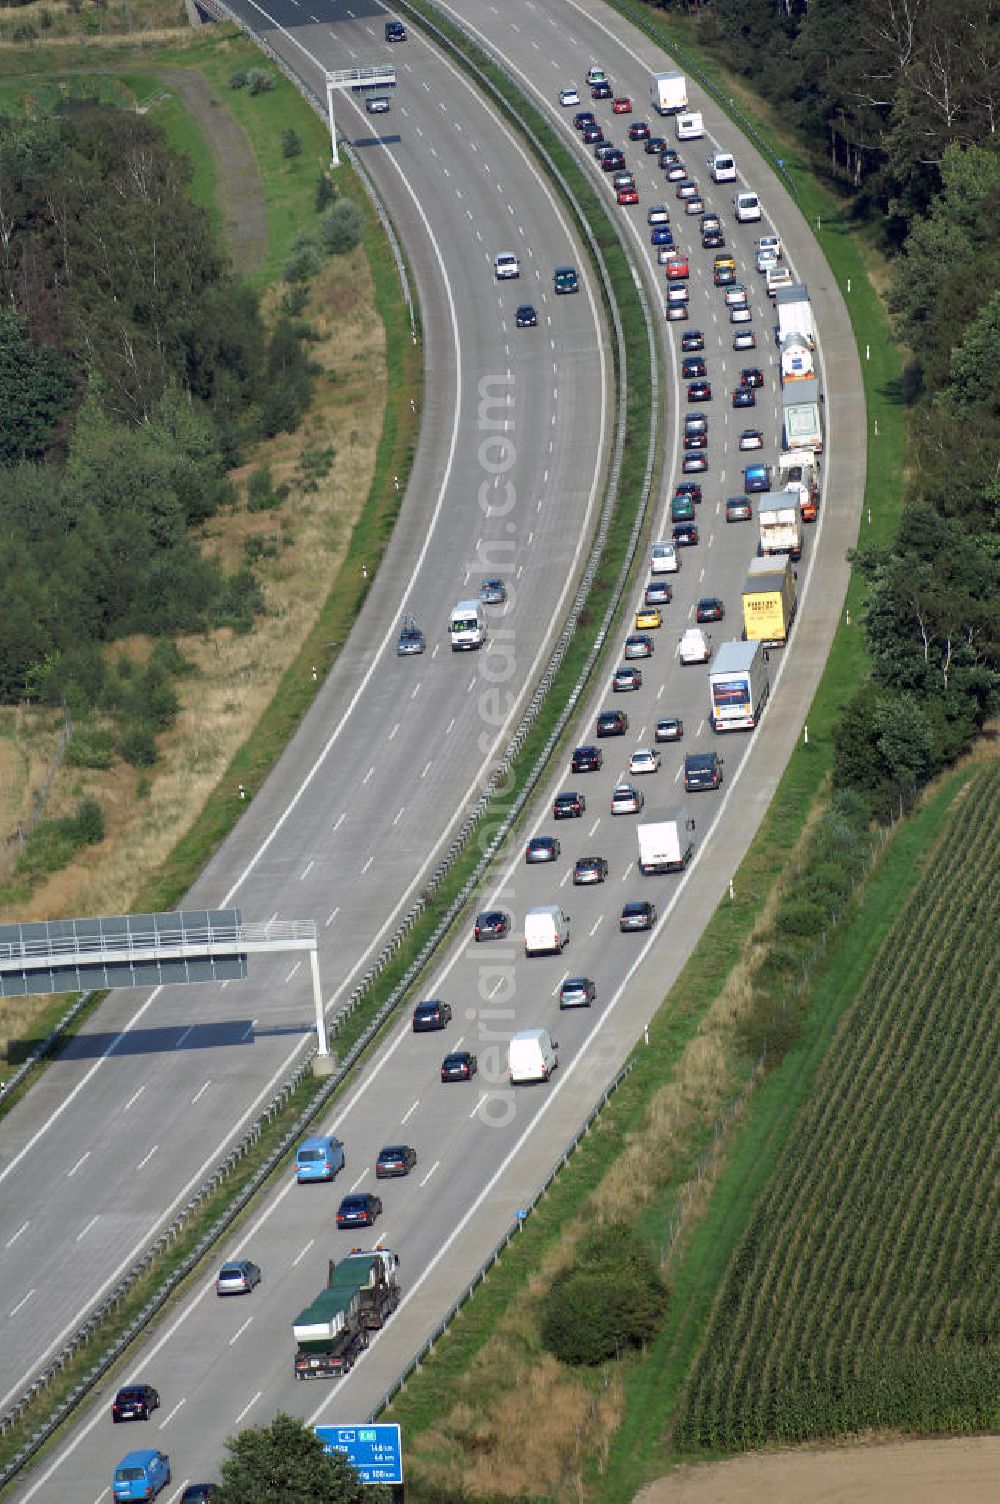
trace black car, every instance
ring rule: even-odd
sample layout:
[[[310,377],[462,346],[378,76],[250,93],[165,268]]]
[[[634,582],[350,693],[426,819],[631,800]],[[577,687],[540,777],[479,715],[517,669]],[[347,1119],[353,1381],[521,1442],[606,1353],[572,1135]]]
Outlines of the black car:
[[[361,1226],[372,1226],[382,1211],[382,1200],[372,1193],[355,1193],[345,1196],[342,1200],[336,1214],[337,1227],[343,1229]]]
[[[440,1073],[442,1082],[469,1080],[477,1073],[477,1059],[475,1055],[467,1051],[458,1051],[447,1055],[442,1063]]]
[[[596,725],[596,734],[598,738],[625,735],[628,729],[628,717],[625,712],[612,710],[599,713]]]
[[[624,932],[636,930],[642,931],[651,929],[656,920],[656,909],[654,904],[649,901],[635,901],[624,904],[620,918],[620,930]]]
[[[681,348],[683,352],[694,352],[703,351],[705,347],[705,337],[702,331],[696,329],[685,331],[681,338]]]
[[[210,1483],[188,1485],[181,1494],[179,1504],[209,1504],[218,1497],[221,1491],[218,1485]]]
[[[708,449],[708,437],[707,432],[695,430],[687,430],[683,435],[683,448],[685,452]]]
[[[603,763],[603,751],[598,747],[590,745],[583,745],[575,748],[571,759],[571,770],[574,774],[599,771]]]
[[[701,505],[703,494],[701,483],[686,481],[675,484],[674,497],[687,496],[697,505]]]
[[[613,149],[612,151],[605,154],[601,160],[602,169],[607,173],[614,171],[619,171],[625,169],[625,160],[624,153],[619,149]]]
[[[642,121],[635,121],[629,126],[628,133],[628,140],[635,142],[647,142],[651,137],[650,128],[646,122]]]
[[[689,522],[675,524],[672,531],[673,542],[678,546],[696,546],[699,541],[699,531],[695,524]]]
[[[701,379],[689,383],[687,390],[687,401],[692,402],[707,402],[712,400],[712,387],[709,381]]]
[[[417,1158],[415,1150],[407,1144],[396,1146],[387,1146],[381,1149],[377,1157],[375,1170],[376,1178],[392,1178],[405,1177],[416,1166]]]
[[[678,741],[682,739],[684,729],[682,719],[675,717],[664,717],[657,720],[655,728],[655,739],[658,743]]]
[[[724,248],[726,244],[724,235],[721,230],[705,230],[702,235],[702,245],[703,249],[716,250]]]
[[[756,398],[754,390],[749,387],[740,386],[734,389],[732,393],[732,404],[733,408],[746,408],[755,407],[756,403]]]
[[[590,1007],[596,999],[596,986],[591,979],[583,977],[565,979],[560,988],[559,1003],[560,1010],[572,1007]]]
[[[682,359],[681,374],[683,379],[689,381],[707,376],[707,363],[702,355],[693,355]]]
[[[136,1384],[123,1387],[116,1394],[112,1408],[112,1418],[114,1423],[136,1420],[147,1420],[152,1412],[160,1407],[159,1393],[149,1384]]]
[[[404,24],[397,20],[391,20],[386,22],[384,31],[385,41],[391,43],[405,42],[407,36]]]
[[[612,98],[612,88],[610,82],[606,81],[599,81],[591,84],[591,95],[593,99],[598,100]]]
[[[722,782],[722,760],[716,752],[705,754],[689,754],[684,760],[684,785],[687,792],[719,788]]]
[[[585,857],[578,859],[574,867],[572,880],[574,885],[589,885],[606,881],[608,876],[608,865],[607,860],[601,857]]]
[[[646,154],[659,156],[661,152],[667,148],[667,144],[665,138],[657,135],[651,135],[645,140],[644,149]]]
[[[701,623],[713,622],[723,620],[725,614],[724,605],[720,598],[713,597],[705,597],[699,599],[696,606],[696,622]]]
[[[675,149],[669,147],[665,147],[660,151],[659,162],[659,166],[664,169],[668,168],[679,163],[679,155]]]
[[[503,939],[510,931],[510,918],[506,912],[497,910],[481,912],[477,917],[474,929],[474,937],[477,942],[493,939]]]
[[[570,791],[559,793],[555,798],[553,806],[553,815],[554,819],[575,818],[580,818],[586,808],[586,800],[584,795]]]
[[[558,839],[550,836],[536,836],[529,840],[526,847],[525,858],[527,864],[547,863],[557,860],[561,851],[561,846]]]
[[[763,372],[758,368],[742,368],[740,376],[740,386],[752,388],[750,389],[762,388],[764,384],[764,379]]]
[[[537,326],[537,312],[533,305],[528,304],[524,304],[517,307],[515,318],[516,328],[532,328]]]
[[[604,143],[605,139],[603,131],[599,124],[593,121],[582,128],[582,137],[584,144],[595,146]]]
[[[580,131],[596,123],[596,118],[593,112],[588,110],[582,110],[573,115],[573,124],[576,129]]]
[[[672,600],[672,587],[668,582],[654,579],[647,583],[644,593],[644,604],[649,607],[660,606],[670,604]]]
[[[452,1019],[452,1008],[449,1003],[438,1000],[428,1000],[417,1003],[412,1016],[412,1032],[425,1032],[444,1030]]]

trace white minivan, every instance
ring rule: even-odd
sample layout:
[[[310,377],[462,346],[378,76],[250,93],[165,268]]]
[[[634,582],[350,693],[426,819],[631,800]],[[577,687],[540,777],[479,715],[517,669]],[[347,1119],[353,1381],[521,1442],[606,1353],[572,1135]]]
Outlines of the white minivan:
[[[713,181],[717,183],[736,180],[737,174],[735,160],[731,152],[723,150],[717,150],[713,154],[708,163],[710,175]]]
[[[512,1085],[522,1084],[540,1081],[547,1082],[552,1072],[558,1066],[557,1044],[545,1029],[528,1029],[516,1033],[509,1043],[509,1078]]]
[[[558,905],[538,906],[526,912],[524,924],[524,950],[527,957],[548,954],[560,954],[570,940],[570,921]]]
[[[744,223],[760,221],[762,217],[762,207],[758,196],[754,191],[745,190],[734,193],[732,200],[735,218],[740,223]]]

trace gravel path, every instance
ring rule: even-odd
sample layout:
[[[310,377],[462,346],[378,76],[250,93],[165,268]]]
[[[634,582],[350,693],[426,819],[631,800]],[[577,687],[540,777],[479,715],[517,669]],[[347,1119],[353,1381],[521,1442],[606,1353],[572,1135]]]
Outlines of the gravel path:
[[[264,187],[251,146],[240,124],[217,98],[216,90],[200,73],[191,70],[164,67],[157,70],[164,84],[175,90],[202,131],[213,157],[217,175],[216,191],[222,216],[223,231],[234,269],[237,273],[246,274],[262,264],[267,255],[267,223]]]

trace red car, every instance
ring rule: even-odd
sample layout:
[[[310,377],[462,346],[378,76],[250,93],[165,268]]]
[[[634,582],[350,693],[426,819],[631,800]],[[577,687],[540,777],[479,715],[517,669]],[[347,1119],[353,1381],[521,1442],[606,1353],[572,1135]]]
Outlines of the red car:
[[[679,253],[672,253],[665,264],[665,275],[668,280],[685,280],[689,278],[689,259]]]
[[[613,105],[613,113],[618,114],[627,114],[632,113],[632,103],[630,98],[626,96],[614,98]]]
[[[620,188],[617,193],[617,202],[621,205],[636,205],[639,201],[639,196],[636,188]]]

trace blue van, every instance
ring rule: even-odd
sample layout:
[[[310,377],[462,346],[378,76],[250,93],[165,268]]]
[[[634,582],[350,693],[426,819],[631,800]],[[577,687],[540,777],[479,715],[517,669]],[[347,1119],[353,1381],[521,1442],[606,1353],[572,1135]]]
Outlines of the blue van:
[[[128,1453],[115,1468],[113,1483],[113,1496],[116,1501],[151,1501],[171,1480],[169,1457],[155,1449],[143,1449]]]
[[[298,1182],[329,1181],[344,1167],[345,1161],[343,1146],[334,1136],[313,1136],[304,1140],[296,1153],[296,1170]]]

